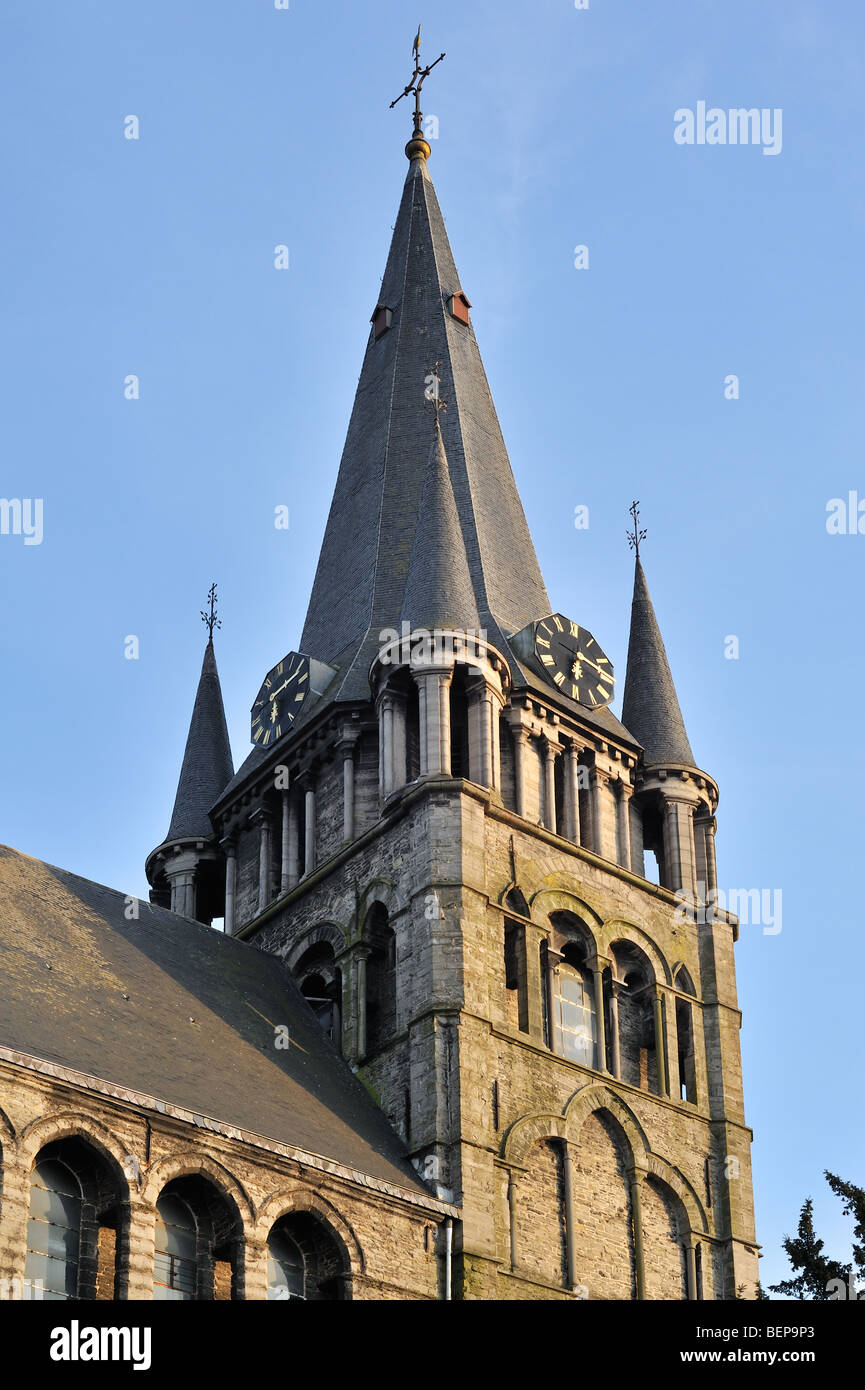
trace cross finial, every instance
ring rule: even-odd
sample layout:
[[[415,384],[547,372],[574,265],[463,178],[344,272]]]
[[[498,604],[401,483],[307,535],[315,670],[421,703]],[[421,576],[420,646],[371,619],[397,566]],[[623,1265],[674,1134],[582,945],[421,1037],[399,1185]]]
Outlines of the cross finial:
[[[414,123],[413,136],[405,148],[409,160],[421,154],[424,159],[429,157],[430,147],[422,135],[422,113],[420,107],[420,93],[425,79],[436,65],[446,56],[444,52],[432,63],[422,68],[420,54],[421,25],[420,24],[413,43],[412,52],[414,63],[414,69],[410,82],[390,105],[390,110],[403,98],[413,92],[415,97]]]
[[[208,629],[209,637],[209,641],[212,642],[213,630],[222,626],[221,621],[216,615],[216,592],[217,588],[216,583],[212,584],[208,593],[209,612],[204,610],[200,611],[201,617]]]
[[[425,380],[425,399],[434,406],[437,422],[441,411],[447,410],[447,404],[441,393],[441,381],[439,373],[440,362],[436,361],[434,367],[428,371]]]
[[[629,547],[635,551],[636,560],[639,560],[639,554],[640,542],[646,538],[647,530],[639,528],[639,501],[635,499],[629,509],[629,513],[633,519],[634,529],[626,531]]]

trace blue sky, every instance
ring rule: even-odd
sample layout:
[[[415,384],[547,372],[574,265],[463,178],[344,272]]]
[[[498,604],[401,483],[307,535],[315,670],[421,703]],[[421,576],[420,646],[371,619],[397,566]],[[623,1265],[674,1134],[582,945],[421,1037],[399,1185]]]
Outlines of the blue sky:
[[[411,37],[423,19],[425,56],[448,53],[424,89],[424,109],[440,121],[430,164],[552,603],[591,629],[623,674],[633,571],[624,534],[634,496],[650,533],[642,553],[696,758],[721,784],[717,845],[721,885],[783,890],[782,932],[743,926],[737,955],[747,1114],[753,1129],[758,1232],[767,1284],[787,1272],[779,1246],[809,1192],[826,1242],[845,1258],[849,1228],[821,1178],[824,1167],[864,1184],[861,1027],[851,987],[864,969],[860,890],[863,740],[838,731],[858,718],[864,669],[861,609],[865,535],[828,535],[826,503],[865,488],[862,442],[863,14],[855,0],[696,0],[499,3],[375,4],[207,0],[68,3],[6,0],[0,102],[4,152],[0,494],[45,501],[42,544],[0,535],[2,841],[127,892],[145,894],[144,857],[166,832],[204,642],[198,613],[215,578],[224,624],[216,645],[236,763],[246,754],[249,707],[265,671],[297,643],[404,172],[408,110],[387,108],[409,78]],[[673,112],[699,103],[783,111],[782,152],[767,157],[758,146],[676,144]],[[290,269],[274,269],[275,245],[289,246]],[[291,508],[287,532],[272,526],[277,505]],[[589,246],[589,269],[574,269],[574,246]],[[573,528],[575,506],[589,506],[589,529]],[[140,399],[124,399],[127,375],[140,378]],[[126,116],[139,117],[140,139],[124,139]],[[124,659],[126,636],[139,637],[140,659]],[[739,376],[739,399],[724,399],[727,375]],[[724,658],[728,636],[739,637],[739,659]]]

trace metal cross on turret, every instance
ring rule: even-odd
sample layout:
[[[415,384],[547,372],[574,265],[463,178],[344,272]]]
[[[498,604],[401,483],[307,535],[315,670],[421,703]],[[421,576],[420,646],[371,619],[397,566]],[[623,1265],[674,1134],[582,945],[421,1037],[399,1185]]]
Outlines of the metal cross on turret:
[[[404,97],[414,92],[415,96],[414,126],[413,139],[422,139],[422,114],[419,103],[421,89],[424,81],[434,67],[446,56],[444,52],[432,63],[424,68],[420,67],[420,44],[421,26],[419,25],[413,44],[412,55],[414,59],[414,71],[410,82],[403,91],[390,105],[390,110]]]
[[[214,628],[221,628],[221,621],[216,615],[216,596],[217,584],[212,584],[208,594],[209,612],[203,610],[199,610],[202,620],[208,628],[209,638],[211,642]]]
[[[633,532],[629,530],[626,533],[630,549],[635,551],[636,559],[639,560],[639,552],[640,542],[646,538],[647,534],[646,529],[640,529],[639,524],[639,500],[634,500],[629,510],[629,514],[633,517],[634,528]]]

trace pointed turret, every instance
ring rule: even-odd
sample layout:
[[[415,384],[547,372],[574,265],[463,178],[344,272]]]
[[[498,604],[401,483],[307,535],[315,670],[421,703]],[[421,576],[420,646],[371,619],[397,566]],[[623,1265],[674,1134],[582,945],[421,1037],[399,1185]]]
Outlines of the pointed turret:
[[[446,588],[463,609],[477,615],[493,644],[506,651],[505,637],[551,610],[512,472],[469,315],[470,304],[462,288],[427,165],[430,145],[418,136],[406,146],[410,164],[370,333],[300,645],[302,650],[341,669],[328,698],[347,700],[365,697],[370,663],[377,653],[381,629],[392,627],[414,604],[420,590],[432,593],[433,580],[419,578],[420,559],[441,570],[441,559],[419,533],[426,524],[422,495],[429,484],[430,383],[438,378],[447,407],[439,422],[448,488],[443,487],[444,472],[434,485],[441,523],[446,524],[447,560],[461,575]],[[458,626],[461,615],[445,613],[439,605],[442,620]]]
[[[714,838],[718,789],[712,778],[696,767],[640,557],[640,543],[647,533],[639,527],[638,502],[630,508],[635,530],[627,534],[635,553],[635,577],[622,720],[626,728],[643,747],[643,756],[635,778],[636,804],[640,812],[644,847],[657,856],[660,883],[671,890],[684,892],[690,904],[716,886]]]
[[[171,820],[166,838],[147,858],[146,871],[151,887],[151,901],[208,924],[223,914],[225,886],[224,860],[208,812],[233,776],[233,765],[212,636],[213,626],[220,625],[214,614],[215,590],[211,590],[211,615],[202,614],[208,624],[209,634],[191,718]]]
[[[694,766],[694,759],[686,731],[663,641],[655,614],[642,564],[637,554],[625,687],[623,699],[622,722],[643,747],[646,767],[673,765]]]
[[[182,839],[207,837],[214,834],[208,812],[233,776],[233,764],[213,643],[211,638],[206,647],[186,743],[171,820],[165,843]]]

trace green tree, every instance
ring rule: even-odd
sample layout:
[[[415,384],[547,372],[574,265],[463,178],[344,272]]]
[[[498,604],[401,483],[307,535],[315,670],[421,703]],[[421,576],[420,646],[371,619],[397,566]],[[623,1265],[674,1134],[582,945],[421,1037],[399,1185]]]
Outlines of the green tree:
[[[797,1237],[784,1237],[783,1246],[794,1271],[794,1276],[769,1287],[773,1293],[789,1298],[818,1301],[830,1301],[830,1286],[836,1279],[846,1284],[854,1267],[860,1276],[865,1276],[865,1190],[826,1171],[825,1176],[832,1191],[842,1199],[844,1214],[854,1216],[854,1230],[853,1261],[846,1264],[823,1255],[824,1242],[817,1237],[813,1223],[813,1200],[809,1197],[801,1208]]]

